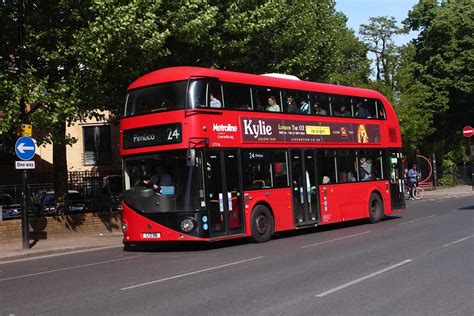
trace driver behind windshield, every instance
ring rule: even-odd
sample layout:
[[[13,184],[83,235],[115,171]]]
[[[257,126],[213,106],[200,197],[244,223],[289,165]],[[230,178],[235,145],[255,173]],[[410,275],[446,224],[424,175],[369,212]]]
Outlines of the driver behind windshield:
[[[171,176],[167,173],[165,171],[163,166],[161,165],[158,165],[154,166],[152,175],[149,180],[144,180],[143,182],[144,184],[153,186],[155,192],[160,192],[161,188],[161,187],[168,186],[172,186],[173,182]]]

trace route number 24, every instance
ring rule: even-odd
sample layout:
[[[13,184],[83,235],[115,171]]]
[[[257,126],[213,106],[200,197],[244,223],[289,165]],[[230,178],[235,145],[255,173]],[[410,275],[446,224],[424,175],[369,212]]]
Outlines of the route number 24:
[[[167,140],[178,140],[180,136],[180,132],[179,134],[178,129],[174,128],[176,129],[169,129],[167,130],[168,134]]]

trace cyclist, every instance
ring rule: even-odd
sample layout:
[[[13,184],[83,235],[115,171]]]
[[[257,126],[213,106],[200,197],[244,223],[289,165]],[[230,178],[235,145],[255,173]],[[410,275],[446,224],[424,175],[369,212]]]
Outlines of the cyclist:
[[[408,183],[410,190],[410,199],[415,199],[415,188],[416,188],[418,184],[418,180],[419,174],[417,170],[417,166],[416,163],[413,163],[412,168],[408,170]]]

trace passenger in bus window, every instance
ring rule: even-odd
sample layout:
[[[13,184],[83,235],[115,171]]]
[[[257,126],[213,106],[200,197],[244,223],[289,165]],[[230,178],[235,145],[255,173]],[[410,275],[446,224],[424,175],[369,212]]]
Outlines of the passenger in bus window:
[[[270,96],[268,99],[268,104],[265,110],[271,112],[280,112],[280,106],[277,104],[276,99],[274,96]]]
[[[296,103],[293,96],[289,96],[287,99],[286,106],[287,113],[297,113],[297,108]]]
[[[361,181],[367,181],[372,180],[372,160],[369,158],[361,157],[360,160],[360,169],[359,167],[360,177]]]
[[[361,103],[362,102],[358,102],[356,105],[356,111],[355,116],[359,118],[366,118],[370,115],[368,115],[368,111],[365,109]]]
[[[338,112],[336,112],[337,117],[338,116],[351,117],[351,112],[347,109],[345,105],[341,105],[341,106]]]
[[[327,176],[323,176],[322,183],[323,184],[329,184],[331,181],[329,177]]]
[[[309,114],[310,106],[306,99],[301,99],[300,102],[300,106],[298,110],[298,113],[301,114]]]
[[[320,103],[319,102],[315,102],[313,105],[313,111],[315,115],[327,115],[327,111],[321,107]]]
[[[210,96],[210,107],[213,108],[221,108],[222,106],[221,102],[211,93]]]
[[[381,119],[385,119],[385,113],[383,108],[381,107],[379,107],[378,110],[378,118]]]

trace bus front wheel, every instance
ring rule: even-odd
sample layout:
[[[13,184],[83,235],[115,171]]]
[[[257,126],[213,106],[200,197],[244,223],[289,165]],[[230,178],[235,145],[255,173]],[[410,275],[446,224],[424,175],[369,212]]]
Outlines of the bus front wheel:
[[[252,213],[251,220],[251,229],[252,235],[251,239],[255,242],[260,243],[269,241],[273,234],[274,228],[274,220],[272,215],[268,208],[262,205],[257,205]]]
[[[369,219],[371,223],[376,223],[380,221],[383,215],[383,202],[379,194],[375,193],[370,194],[369,209]]]

